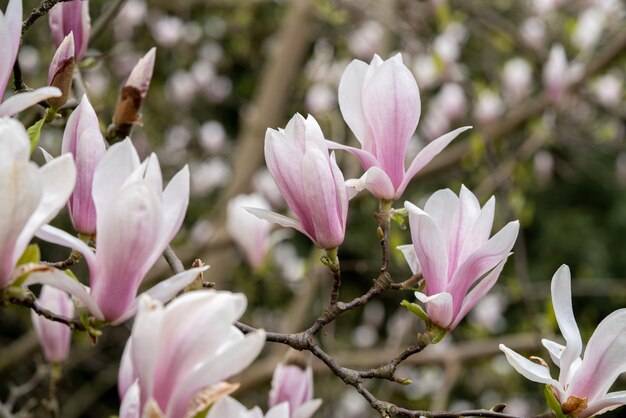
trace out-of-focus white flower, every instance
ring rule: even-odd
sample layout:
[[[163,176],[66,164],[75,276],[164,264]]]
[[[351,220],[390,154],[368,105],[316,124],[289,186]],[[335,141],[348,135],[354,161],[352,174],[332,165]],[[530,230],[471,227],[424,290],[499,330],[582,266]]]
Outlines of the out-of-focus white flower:
[[[174,47],[180,41],[184,34],[185,28],[185,24],[183,20],[174,16],[162,15],[154,19],[149,19],[152,36],[158,44],[167,47]]]
[[[502,114],[504,106],[501,97],[491,90],[482,90],[479,94],[474,110],[474,117],[481,123],[488,123],[494,120]]]
[[[511,102],[516,102],[528,95],[532,79],[532,69],[528,61],[522,58],[515,58],[506,62],[503,69],[503,73],[502,77],[504,94],[505,98]]]
[[[365,22],[355,31],[349,35],[347,43],[349,49],[357,58],[368,58],[375,54],[380,52],[383,46],[382,45],[385,33],[383,26],[377,21],[370,20]]]
[[[615,74],[606,74],[598,79],[593,85],[593,92],[597,99],[603,104],[607,106],[617,106],[622,102],[623,92],[623,79]]]
[[[521,36],[525,39],[528,44],[537,49],[541,48],[544,45],[546,36],[546,30],[544,22],[540,18],[536,17],[532,17],[525,20],[521,23],[520,30]]]
[[[229,177],[231,172],[229,165],[222,158],[213,158],[205,162],[191,166],[192,177],[192,182],[191,187],[192,193],[199,195],[204,195],[225,184]]]
[[[199,142],[202,148],[209,154],[217,154],[223,151],[226,143],[227,135],[223,125],[218,120],[211,120],[202,124],[199,130]]]
[[[268,202],[261,196],[257,194],[239,195],[230,200],[227,207],[227,219],[226,226],[229,234],[233,240],[242,251],[247,261],[252,268],[256,269],[260,268],[263,264],[270,248],[270,233],[272,226],[270,223],[258,218],[247,211],[245,207],[251,207],[270,210],[271,208]]]
[[[533,160],[533,167],[535,175],[538,181],[543,184],[549,182],[552,178],[554,170],[554,158],[552,154],[548,151],[544,150],[540,150],[534,155]]]
[[[579,16],[575,31],[572,35],[573,42],[579,49],[584,51],[592,49],[596,45],[599,40],[605,25],[605,14],[598,8],[591,7],[587,9]]]
[[[506,320],[503,315],[507,302],[505,295],[496,293],[492,293],[485,296],[475,307],[471,312],[469,318],[471,322],[483,327],[493,333],[503,330],[506,325]]]
[[[123,6],[122,10],[118,13],[112,26],[116,40],[127,40],[132,37],[135,27],[144,22],[146,18],[147,6],[145,0],[128,0]]]
[[[305,98],[306,108],[313,114],[325,113],[335,109],[337,106],[337,97],[335,92],[328,84],[316,83],[308,90]]]
[[[430,55],[419,55],[416,59],[413,65],[413,72],[417,80],[418,85],[423,89],[427,89],[433,86],[439,78],[439,71],[435,59]]]

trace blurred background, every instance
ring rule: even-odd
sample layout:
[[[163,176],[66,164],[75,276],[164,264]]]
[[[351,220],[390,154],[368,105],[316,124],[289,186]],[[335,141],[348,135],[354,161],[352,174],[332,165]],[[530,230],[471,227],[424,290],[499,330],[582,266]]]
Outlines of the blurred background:
[[[133,129],[132,138],[143,158],[155,151],[168,179],[186,163],[191,169],[192,197],[185,225],[172,245],[187,267],[198,257],[211,266],[206,278],[221,288],[245,293],[250,303],[243,321],[272,331],[298,331],[310,325],[329,296],[330,274],[319,261],[320,254],[303,235],[282,230],[272,232],[267,254],[254,264],[228,225],[228,204],[237,195],[255,193],[276,211],[285,212],[285,205],[263,163],[264,130],[284,126],[293,113],[311,114],[319,121],[327,138],[356,146],[337,106],[337,85],[347,64],[355,58],[369,62],[375,53],[385,59],[399,52],[416,77],[422,98],[422,117],[410,147],[409,158],[431,140],[456,127],[474,125],[413,180],[403,198],[421,206],[434,191],[447,187],[458,193],[462,183],[475,192],[483,204],[493,194],[497,200],[495,231],[514,218],[523,224],[514,252],[497,285],[450,336],[404,363],[397,375],[412,379],[412,386],[370,381],[369,387],[377,396],[409,408],[445,410],[487,407],[504,401],[510,414],[536,414],[546,409],[541,385],[527,382],[511,368],[497,349],[499,341],[527,355],[548,356],[539,339],[558,333],[549,298],[549,279],[562,263],[572,268],[575,313],[585,342],[605,315],[626,305],[626,162],[625,131],[626,6],[619,0],[282,0],[92,1],[89,6],[95,33],[80,71],[104,130],[109,125],[119,90],[134,65],[152,46],[158,47],[154,77],[142,109],[143,125]],[[327,329],[321,343],[343,365],[356,368],[377,367],[414,340],[421,324],[398,303],[414,297],[410,291],[390,292],[361,309],[345,315]],[[116,386],[118,363],[131,325],[108,329],[95,347],[83,334],[74,335],[72,353],[57,391],[63,418],[104,417],[117,414],[119,403]],[[368,289],[380,266],[380,250],[376,237],[375,200],[364,192],[351,201],[346,242],[339,250],[344,278],[342,298],[356,297]],[[11,389],[30,381],[43,361],[26,309],[12,307],[0,309],[0,400],[7,400]],[[315,417],[374,417],[378,415],[354,392],[315,361],[315,396],[325,400]],[[18,57],[28,86],[45,85],[46,71],[54,50],[46,17],[30,28]],[[273,368],[287,350],[268,343],[262,357],[238,379],[243,385],[234,396],[247,405],[265,407]],[[46,416],[40,406],[48,391],[45,377],[15,404],[29,416]],[[43,130],[41,145],[55,155],[59,153],[63,124]],[[347,179],[363,174],[355,159],[342,152],[337,157]],[[411,276],[399,252],[394,251],[391,271],[396,282]],[[411,242],[408,231],[392,225],[392,246]],[[166,263],[159,262],[145,284],[171,275]],[[63,260],[68,254],[57,247],[44,247],[44,260]],[[71,231],[68,215],[63,212],[54,223]],[[25,14],[39,3],[24,0]],[[72,270],[86,280],[84,265]],[[626,388],[620,379],[613,390]]]

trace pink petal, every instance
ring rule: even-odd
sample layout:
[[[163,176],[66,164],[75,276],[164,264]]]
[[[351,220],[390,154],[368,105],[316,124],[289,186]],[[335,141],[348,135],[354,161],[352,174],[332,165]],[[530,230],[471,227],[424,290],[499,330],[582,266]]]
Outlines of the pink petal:
[[[49,225],[44,225],[34,234],[39,238],[48,242],[77,250],[82,253],[90,269],[90,275],[93,280],[95,274],[96,260],[95,255],[91,249],[86,243],[74,236],[64,231]]]
[[[468,257],[455,272],[450,282],[448,289],[452,293],[455,304],[455,310],[460,309],[460,305],[470,287],[475,283],[475,281],[491,270],[501,261],[508,256],[516,240],[519,229],[519,221],[514,221],[509,223],[484,244]]]
[[[474,251],[488,241],[492,229],[495,211],[495,197],[492,196],[482,208],[478,217],[469,231],[465,236],[459,258],[460,262],[463,262]]]
[[[259,354],[265,342],[265,332],[261,330],[247,335],[241,340],[231,340],[228,346],[223,348],[220,353],[207,360],[202,366],[195,370],[181,384],[176,386],[166,413],[168,417],[177,417],[182,416],[182,412],[186,409],[187,403],[193,394],[204,387],[213,383],[222,381],[229,377],[237,374],[247,367]]]
[[[415,292],[416,299],[425,304],[429,319],[442,328],[446,329],[450,327],[453,319],[453,303],[452,296],[448,293],[444,292],[428,296],[420,292]]]
[[[375,166],[368,169],[360,179],[351,179],[346,182],[347,186],[356,190],[357,192],[366,189],[375,197],[379,199],[393,200],[395,192],[394,187],[387,173],[378,167]]]
[[[135,373],[136,373],[140,384],[141,398],[141,405],[145,405],[148,399],[152,398],[154,387],[154,376],[157,365],[157,358],[159,343],[162,336],[162,325],[164,317],[164,310],[163,306],[160,302],[153,300],[146,296],[139,301],[139,309],[132,329],[131,356]]]
[[[163,233],[163,216],[160,201],[152,189],[145,182],[139,181],[123,187],[111,202],[106,202],[111,206],[103,213],[98,212],[98,249],[96,253],[98,268],[97,280],[92,283],[92,294],[108,320],[116,320],[126,312],[133,303],[139,286],[148,270],[161,255],[162,248],[155,248]]]
[[[371,79],[366,82],[363,92],[363,108],[365,116],[370,125],[376,148],[375,155],[382,169],[389,175],[395,189],[401,185],[405,173],[404,164],[406,150],[410,139],[416,129],[420,114],[420,105],[419,90],[411,71],[397,59],[389,59],[380,65],[373,73]]]
[[[573,362],[579,358],[582,350],[582,342],[579,330],[573,312],[571,296],[570,272],[568,266],[562,265],[553,276],[551,286],[552,301],[556,318],[562,334],[566,341],[566,346],[560,357],[560,370],[559,381],[564,384],[569,382],[571,374],[570,369]]]
[[[604,413],[615,409],[625,404],[626,404],[626,391],[615,392],[609,393],[599,400],[590,403],[586,409],[580,414],[578,418],[586,418],[591,417],[595,415],[599,415]]]
[[[107,151],[100,161],[94,174],[92,189],[93,198],[98,218],[98,231],[103,230],[100,224],[101,220],[101,216],[118,194],[120,189],[126,180],[140,164],[139,158],[136,151],[129,137],[122,142],[112,145]]]
[[[340,110],[345,121],[361,144],[361,148],[370,154],[373,150],[373,141],[371,131],[368,123],[363,112],[363,100],[362,96],[365,78],[367,72],[369,67],[365,62],[358,60],[353,60],[345,69],[340,81],[338,91],[338,99]]]
[[[313,237],[307,233],[299,222],[289,217],[267,210],[263,209],[246,207],[245,210],[246,210],[259,218],[267,221],[272,223],[276,223],[282,226],[295,229],[304,234],[308,237],[313,241],[315,241]]]
[[[573,394],[579,397],[586,397],[591,401],[603,398],[619,375],[626,370],[626,358],[624,354],[626,350],[626,309],[620,309],[607,316],[597,327],[588,343],[583,356],[583,362],[571,379],[567,394]]]
[[[422,269],[422,273],[426,284],[426,294],[433,295],[445,292],[448,284],[448,278],[447,274],[448,268],[447,252],[441,232],[432,218],[427,214],[411,203],[407,201],[404,206],[409,211],[409,222],[413,244],[417,258]]]
[[[460,262],[465,261],[460,259],[461,252],[466,237],[471,229],[474,225],[481,212],[480,204],[474,195],[465,186],[461,186],[457,209],[452,219],[448,220],[450,227],[448,238],[448,256],[449,262],[448,271],[448,275],[451,276],[457,268]],[[490,233],[490,228],[486,236],[488,237]]]
[[[505,264],[507,259],[504,259],[490,272],[481,280],[476,285],[466,296],[463,301],[459,311],[456,313],[455,318],[450,328],[455,328],[467,314],[487,293],[491,289],[498,279]]]
[[[359,162],[364,170],[368,170],[370,167],[379,165],[378,161],[374,155],[366,151],[334,142],[334,141],[327,140],[326,143],[329,149],[338,149],[347,151],[357,158]]]
[[[303,179],[303,194],[310,213],[313,230],[308,231],[310,235],[314,235],[317,246],[328,249],[337,247],[343,242],[345,226],[342,222],[343,215],[340,211],[335,180],[330,168],[328,155],[316,150],[307,150],[302,161],[302,172],[308,174]]]
[[[432,141],[423,149],[419,153],[414,159],[410,165],[399,186],[396,191],[396,199],[399,199],[414,176],[420,171],[435,157],[453,140],[461,133],[471,128],[471,126],[466,126],[447,133]]]

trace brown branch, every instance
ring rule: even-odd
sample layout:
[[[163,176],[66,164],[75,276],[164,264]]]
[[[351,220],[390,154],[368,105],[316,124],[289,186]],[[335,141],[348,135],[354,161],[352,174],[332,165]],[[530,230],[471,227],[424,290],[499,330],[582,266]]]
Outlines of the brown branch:
[[[65,270],[80,262],[82,258],[82,254],[78,251],[73,249],[67,259],[57,262],[43,262],[45,265],[59,269]]]
[[[38,304],[34,295],[31,292],[27,292],[22,295],[4,295],[4,298],[8,303],[29,308],[35,312],[36,314],[44,317],[52,321],[62,323],[68,326],[71,330],[82,331],[89,331],[89,329],[78,319],[69,318],[55,313],[42,307]]]

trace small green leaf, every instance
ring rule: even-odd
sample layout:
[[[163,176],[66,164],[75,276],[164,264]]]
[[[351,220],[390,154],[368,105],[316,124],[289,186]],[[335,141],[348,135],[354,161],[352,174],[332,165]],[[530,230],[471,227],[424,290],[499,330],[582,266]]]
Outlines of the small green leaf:
[[[41,261],[41,257],[40,250],[37,244],[31,244],[26,248],[24,252],[18,260],[17,265],[18,266],[30,263],[38,263]]]
[[[44,117],[28,128],[27,131],[30,141],[31,148],[30,146],[31,154],[36,148],[41,134],[41,130],[45,122],[45,117]]]
[[[423,309],[422,307],[416,304],[410,302],[406,300],[403,300],[400,305],[406,308],[412,313],[427,322],[427,323],[430,322],[429,318],[427,314]]]
[[[560,403],[559,403],[554,394],[550,385],[545,385],[544,393],[548,407],[555,412],[557,418],[566,418],[567,416],[563,414]]]

